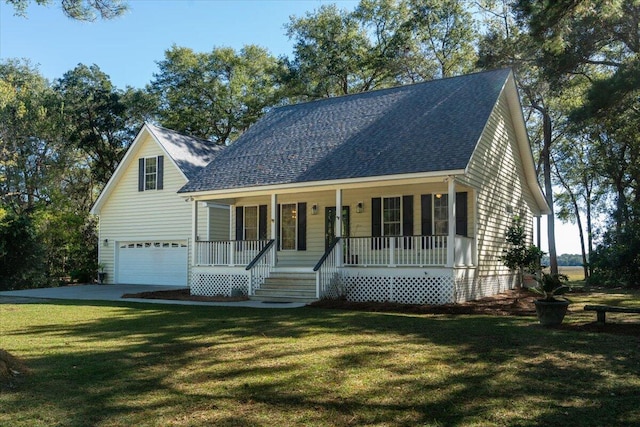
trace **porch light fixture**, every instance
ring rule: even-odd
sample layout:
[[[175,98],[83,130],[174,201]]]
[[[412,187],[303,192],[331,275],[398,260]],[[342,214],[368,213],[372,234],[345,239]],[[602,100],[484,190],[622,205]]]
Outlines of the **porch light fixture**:
[[[108,240],[106,237],[103,242],[103,246],[107,247],[108,245]]]
[[[316,215],[318,212],[318,206],[315,202],[311,207],[311,213],[312,215]]]
[[[434,196],[438,199],[440,199],[442,196],[442,194],[438,193]]]
[[[363,213],[364,209],[364,203],[361,201],[357,203],[356,208],[356,212],[359,213]]]

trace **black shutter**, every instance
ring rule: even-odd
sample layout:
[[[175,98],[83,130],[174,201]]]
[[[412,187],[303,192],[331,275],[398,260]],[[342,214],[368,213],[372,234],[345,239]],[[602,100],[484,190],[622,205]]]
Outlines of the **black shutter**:
[[[236,209],[236,225],[235,223],[236,233],[235,240],[240,241],[244,240],[244,232],[243,234],[244,226],[243,228],[244,224],[243,218],[244,208],[241,206],[237,206]]]
[[[157,190],[162,190],[163,188],[163,163],[164,156],[158,156],[157,159]]]
[[[144,158],[140,158],[139,161],[138,182],[138,191],[144,191],[145,181],[145,162]]]
[[[306,208],[307,204],[304,202],[297,204],[297,215],[298,221],[297,225],[298,229],[298,234],[297,249],[301,251],[306,251],[307,227],[307,212]]]
[[[413,223],[414,221],[413,197],[412,195],[402,196],[403,211],[402,236],[412,236],[414,231]]]
[[[421,236],[430,236],[433,234],[432,215],[432,194],[425,194],[421,196]],[[422,249],[426,249],[425,240],[423,238],[423,245]]]
[[[277,203],[276,216],[276,236],[273,237],[276,239],[277,246],[277,250],[281,250],[280,231],[280,224],[281,220],[280,216],[281,210],[281,205]]]
[[[413,225],[414,220],[413,209],[413,195],[402,196],[402,236],[412,236],[414,228]],[[404,242],[404,249],[411,249],[411,239],[402,239]]]
[[[267,205],[260,205],[259,208],[259,223],[258,238],[261,240],[266,240],[267,238]]]
[[[460,192],[456,194],[456,207],[455,211],[456,219],[456,234],[464,236],[468,236],[468,226],[467,209],[468,205],[467,196],[467,192]]]
[[[424,236],[433,235],[432,212],[432,194],[425,194],[421,196],[421,234]]]
[[[371,198],[371,234],[374,239],[372,239],[372,249],[381,249],[380,239],[375,239],[375,237],[382,237],[382,198]]]

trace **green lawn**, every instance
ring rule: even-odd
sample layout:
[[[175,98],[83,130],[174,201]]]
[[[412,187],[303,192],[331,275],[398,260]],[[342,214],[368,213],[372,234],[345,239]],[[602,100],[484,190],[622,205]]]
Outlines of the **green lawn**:
[[[0,426],[349,426],[353,425],[406,426],[498,425],[519,426],[558,425],[593,426],[638,425],[640,418],[640,337],[566,329],[544,330],[533,317],[442,316],[369,313],[314,309],[279,310],[73,302],[56,302],[48,304],[0,305],[0,347],[26,362],[31,372],[3,386],[0,395]],[[575,325],[595,320],[595,313],[584,313],[579,309],[586,301],[640,303],[640,294],[611,294],[597,297],[586,295],[574,297],[575,309],[564,322]],[[611,318],[612,322],[628,320],[640,322],[640,318]]]

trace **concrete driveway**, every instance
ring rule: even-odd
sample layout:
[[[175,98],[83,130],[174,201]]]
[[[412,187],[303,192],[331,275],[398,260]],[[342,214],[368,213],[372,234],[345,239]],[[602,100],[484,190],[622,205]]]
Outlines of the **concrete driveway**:
[[[153,291],[179,289],[185,287],[138,285],[77,285],[52,288],[43,288],[0,292],[0,303],[37,303],[40,299],[89,300],[132,302],[165,304],[188,305],[215,306],[238,307],[269,308],[295,308],[304,307],[304,303],[266,303],[255,301],[225,302],[208,302],[192,301],[145,299],[139,298],[122,298],[122,295]]]

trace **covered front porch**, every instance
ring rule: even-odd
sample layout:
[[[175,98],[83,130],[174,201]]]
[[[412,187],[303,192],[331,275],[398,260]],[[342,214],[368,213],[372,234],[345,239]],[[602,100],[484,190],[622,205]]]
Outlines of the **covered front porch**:
[[[230,295],[245,294],[254,299],[311,301],[327,297],[366,301],[372,300],[438,304],[458,301],[456,283],[461,284],[473,277],[477,260],[475,208],[475,191],[471,188],[457,184],[454,176],[440,177],[426,179],[361,185],[346,185],[330,188],[246,192],[231,198],[220,195],[215,200],[201,196],[193,199],[194,236],[191,251],[191,293],[198,295]],[[197,222],[199,205],[203,201],[229,204],[230,227],[228,240],[201,239]]]

